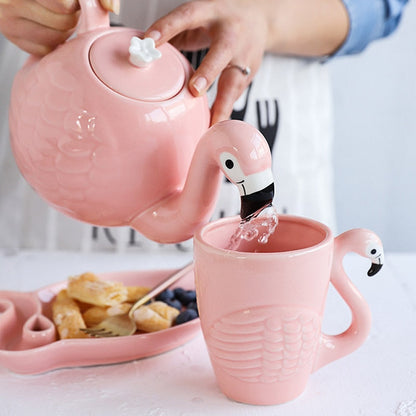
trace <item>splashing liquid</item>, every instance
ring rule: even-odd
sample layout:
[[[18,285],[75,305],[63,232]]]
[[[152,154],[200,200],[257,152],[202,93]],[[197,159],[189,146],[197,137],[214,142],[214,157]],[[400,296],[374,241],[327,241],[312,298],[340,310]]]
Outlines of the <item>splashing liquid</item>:
[[[242,240],[248,241],[252,241],[255,239],[262,244],[267,244],[270,237],[276,230],[278,223],[278,215],[276,207],[271,204],[262,208],[257,212],[247,221],[241,222],[236,230],[230,238],[227,249],[232,250],[237,250]]]

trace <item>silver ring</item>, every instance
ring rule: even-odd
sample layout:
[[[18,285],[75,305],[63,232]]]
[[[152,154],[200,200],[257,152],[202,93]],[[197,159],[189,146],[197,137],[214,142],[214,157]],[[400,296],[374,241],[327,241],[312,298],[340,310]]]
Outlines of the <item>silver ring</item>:
[[[251,68],[249,66],[245,66],[245,67],[235,64],[228,64],[226,68],[224,69],[233,68],[238,69],[243,75],[248,76],[249,76],[251,72]]]

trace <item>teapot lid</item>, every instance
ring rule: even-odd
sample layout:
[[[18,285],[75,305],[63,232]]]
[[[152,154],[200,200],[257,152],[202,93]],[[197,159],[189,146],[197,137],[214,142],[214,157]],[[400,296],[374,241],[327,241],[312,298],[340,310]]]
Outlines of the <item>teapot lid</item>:
[[[155,102],[168,100],[174,96],[183,88],[185,81],[185,70],[178,53],[170,44],[163,44],[158,49],[161,53],[160,59],[155,60],[145,67],[138,67],[131,63],[129,53],[130,42],[133,36],[137,36],[137,31],[131,30],[117,30],[106,34],[95,40],[90,48],[89,57],[91,67],[97,77],[112,90],[126,97],[137,100]]]

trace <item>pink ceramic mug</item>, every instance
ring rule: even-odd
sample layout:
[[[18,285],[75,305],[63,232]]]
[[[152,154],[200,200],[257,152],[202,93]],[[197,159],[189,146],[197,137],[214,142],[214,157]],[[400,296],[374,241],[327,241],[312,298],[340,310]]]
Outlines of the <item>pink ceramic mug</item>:
[[[369,258],[373,263],[367,275],[372,276],[380,269],[383,262],[383,249],[380,239],[371,231],[360,229],[348,231],[335,238],[329,228],[318,222],[300,217],[280,215],[277,229],[266,245],[256,242],[244,242],[237,251],[226,250],[230,237],[239,224],[239,218],[229,218],[210,223],[199,229],[194,238],[195,273],[198,305],[203,333],[218,383],[225,395],[237,401],[258,405],[283,403],[295,398],[303,392],[310,374],[322,366],[355,350],[365,341],[370,329],[371,317],[368,305],[343,270],[342,259],[347,252],[353,251]],[[331,336],[321,333],[321,325],[328,288],[330,281],[352,311],[352,324],[343,334]]]

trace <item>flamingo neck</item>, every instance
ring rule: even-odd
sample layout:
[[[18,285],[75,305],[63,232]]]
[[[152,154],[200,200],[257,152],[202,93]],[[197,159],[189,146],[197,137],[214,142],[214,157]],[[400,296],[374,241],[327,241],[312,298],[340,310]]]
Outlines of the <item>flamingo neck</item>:
[[[313,371],[314,371],[330,362],[342,357],[358,348],[364,342],[368,335],[371,324],[371,312],[367,303],[361,294],[349,278],[346,273],[343,266],[343,259],[346,254],[354,250],[356,238],[356,232],[353,230],[340,235],[335,239],[334,246],[334,255],[331,274],[331,282],[351,310],[351,321],[350,325],[345,331],[338,335],[331,335],[321,334],[319,350],[314,365]]]
[[[196,148],[183,189],[179,189],[135,217],[129,225],[151,240],[163,243],[175,243],[187,240],[192,237],[197,227],[209,221],[216,204],[222,177],[222,173],[218,165],[211,156],[209,141],[202,138]]]

